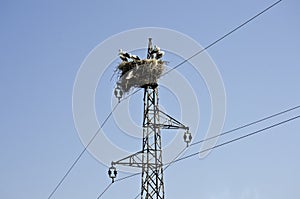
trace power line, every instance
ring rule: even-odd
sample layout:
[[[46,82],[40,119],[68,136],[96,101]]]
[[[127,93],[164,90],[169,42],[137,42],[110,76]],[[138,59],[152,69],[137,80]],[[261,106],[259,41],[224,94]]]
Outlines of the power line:
[[[167,165],[169,164],[173,164],[173,163],[181,161],[200,154],[216,148],[218,148],[222,146],[226,145],[239,140],[249,137],[267,130],[292,121],[297,119],[300,118],[300,115],[298,115],[296,116],[291,118],[283,121],[266,127],[248,134],[244,135],[239,137],[222,143],[210,148],[208,148],[199,152],[194,153],[183,157],[178,159],[173,162],[168,163]]]
[[[255,121],[241,126],[227,131],[215,136],[210,137],[193,143],[186,147],[181,151],[179,153],[170,163],[168,163],[164,169],[164,171],[174,163],[177,162],[177,159],[186,149],[198,144],[208,141],[215,138],[223,136],[227,134],[229,134],[242,129],[253,125],[261,122],[272,118],[283,114],[297,109],[300,108],[300,105],[293,107],[277,113],[271,115]],[[140,193],[134,198],[135,199],[136,199],[139,197]],[[201,153],[205,152],[206,151],[211,150],[209,149],[202,152]]]
[[[270,115],[260,119],[253,122],[248,123],[243,125],[224,132],[218,135],[207,138],[193,143],[188,146],[183,148],[173,160],[169,163],[168,162],[164,168],[164,171],[174,163],[178,161],[178,159],[177,158],[187,149],[193,146],[210,140],[215,138],[220,137],[225,135],[242,129],[253,125],[267,120],[284,114],[300,108],[300,105],[298,105],[291,108],[286,109],[277,113]],[[134,173],[136,174],[129,175],[119,179],[115,180],[115,182],[124,180],[140,174],[142,173]],[[207,149],[204,151],[198,152],[201,153],[205,152],[212,149]],[[136,199],[140,194],[140,193],[134,198]],[[108,191],[107,190],[106,188],[104,192]],[[104,193],[99,194],[102,196]],[[99,196],[97,199],[98,199],[101,197]],[[281,124],[276,125],[277,126]],[[217,144],[216,147],[217,149]]]
[[[204,51],[208,49],[227,37],[253,20],[263,14],[282,1],[283,0],[279,0],[256,15],[237,27],[221,37],[203,49],[193,55],[187,59],[186,59],[168,71],[163,74],[163,76],[174,70],[179,67],[185,63],[189,60],[198,55]],[[96,132],[94,135],[78,156],[70,167],[65,174],[61,179],[53,190],[48,197],[48,199],[50,199],[60,186],[80,159],[90,145],[96,137],[102,128],[108,120],[114,111],[117,107],[119,103],[115,105],[115,106],[108,116],[106,118],[100,127]],[[138,89],[138,90],[127,96],[124,100],[136,93],[141,89]]]
[[[101,198],[104,193],[108,190],[113,183],[111,182],[104,190],[97,198],[97,199]]]
[[[136,174],[132,174],[121,178],[115,180],[115,182],[121,181],[126,179],[129,178],[133,177],[142,173],[134,173]]]
[[[241,126],[227,131],[215,136],[210,137],[193,143],[188,146],[191,146],[196,145],[218,137],[220,137],[224,135],[229,134],[233,132],[247,127],[264,121],[272,118],[283,114],[297,109],[300,108],[300,105],[293,107],[285,110],[278,113],[273,114],[269,116],[263,118],[247,124]]]
[[[117,107],[119,103],[117,103],[109,114],[103,122],[100,127],[93,136],[88,143],[81,152],[70,167],[61,179],[53,190],[48,197],[48,199],[50,199],[57,190],[61,185],[66,178],[77,163],[85,152],[89,146],[93,141],[99,133],[102,128],[108,120]]]
[[[202,53],[218,43],[235,32],[243,27],[252,21],[268,11],[269,10],[274,7],[282,1],[283,0],[279,0],[277,1],[263,10],[252,17],[246,21],[230,31],[218,39],[211,43],[207,46],[201,50],[197,52],[193,55],[179,63],[169,70],[162,74],[163,77],[172,71],[178,68],[182,65],[189,61],[191,59]],[[125,99],[128,98],[136,93],[142,89],[140,88],[139,87],[136,91],[128,95]]]
[[[114,183],[120,181],[136,176],[141,174],[141,172],[133,174],[117,179],[116,179]],[[103,195],[109,188],[113,183],[110,183],[104,190],[97,198],[98,199],[100,199]],[[187,147],[186,147],[172,160],[174,161],[185,151]],[[168,164],[163,170],[165,171],[169,166],[171,166],[172,163]],[[140,193],[135,197],[136,199],[140,194]]]
[[[210,44],[203,49],[199,51],[187,59],[186,59],[178,64],[162,75],[163,76],[174,70],[179,67],[183,64],[187,62],[187,61],[200,54],[206,50],[213,46],[233,33],[238,30],[240,29],[249,23],[253,20],[257,18],[261,15],[263,14],[281,2],[283,0],[279,0],[277,1],[265,9],[249,19],[235,28]]]
[[[113,182],[112,182],[105,188],[103,192],[101,192],[99,196],[98,195],[97,199],[100,199],[103,195],[109,188],[112,184],[117,182],[120,181],[133,177],[138,175],[142,173],[134,173],[136,174],[132,174],[121,178],[117,179]]]
[[[168,163],[164,169],[164,171],[174,163],[177,162],[177,159],[186,149],[198,144],[208,141],[215,138],[223,136],[227,134],[232,133],[234,132],[242,129],[253,125],[261,122],[272,118],[283,114],[297,109],[300,108],[300,105],[298,105],[280,112],[276,113],[258,120],[255,121],[241,126],[230,130],[222,133],[218,135],[214,136],[204,139],[201,140],[193,143],[186,147],[181,151],[179,153],[170,163]],[[199,152],[202,153],[207,151],[212,149],[207,149],[204,151]],[[133,199],[137,199],[140,194],[139,194]]]
[[[168,169],[175,161],[188,147],[184,147],[178,154],[174,159],[173,157],[173,160],[162,170],[164,171]],[[137,199],[140,195],[142,193],[140,193],[133,199]]]

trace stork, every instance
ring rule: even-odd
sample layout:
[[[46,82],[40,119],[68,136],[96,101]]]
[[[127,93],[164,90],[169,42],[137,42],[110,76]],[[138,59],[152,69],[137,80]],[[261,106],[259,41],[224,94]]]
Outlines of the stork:
[[[158,53],[157,51],[155,58],[158,59],[162,58],[162,56],[166,53],[163,51],[159,51]]]
[[[152,54],[157,53],[161,50],[160,49],[157,45],[155,45],[153,51],[152,49]]]
[[[121,49],[119,49],[119,56],[121,60],[127,62],[131,55],[125,51],[124,51]]]
[[[130,53],[130,57],[133,61],[137,61],[141,59],[136,55],[131,55]]]
[[[155,45],[153,50],[151,52],[152,55],[155,55],[153,56],[156,60],[157,59],[163,58],[162,57],[164,54],[164,52],[160,50],[160,48],[159,47]]]

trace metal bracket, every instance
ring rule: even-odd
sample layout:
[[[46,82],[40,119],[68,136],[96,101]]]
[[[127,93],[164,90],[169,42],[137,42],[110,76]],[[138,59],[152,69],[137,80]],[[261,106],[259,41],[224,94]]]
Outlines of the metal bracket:
[[[189,127],[186,126],[171,116],[164,112],[160,110],[159,109],[160,115],[160,120],[164,122],[161,124],[159,124],[162,129],[180,129],[189,130]]]

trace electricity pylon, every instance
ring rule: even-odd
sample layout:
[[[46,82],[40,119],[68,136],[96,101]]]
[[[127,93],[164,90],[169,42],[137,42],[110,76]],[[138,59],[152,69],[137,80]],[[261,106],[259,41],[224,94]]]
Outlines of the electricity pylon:
[[[188,145],[192,138],[189,132],[189,128],[170,116],[159,109],[158,100],[158,86],[157,82],[151,82],[151,83],[139,86],[144,89],[144,96],[143,100],[144,104],[143,121],[143,137],[142,150],[120,160],[113,162],[108,172],[109,175],[114,183],[117,173],[115,165],[129,166],[132,167],[141,168],[142,172],[141,187],[141,199],[165,199],[164,187],[163,168],[162,154],[163,150],[161,136],[161,129],[185,129],[184,140]],[[147,59],[156,59],[153,52],[158,48],[153,49],[151,37],[149,38]],[[120,93],[119,91],[114,93]]]

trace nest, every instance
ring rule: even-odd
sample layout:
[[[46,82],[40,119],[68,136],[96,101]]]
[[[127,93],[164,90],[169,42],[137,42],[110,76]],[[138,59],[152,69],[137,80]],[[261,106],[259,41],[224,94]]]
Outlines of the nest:
[[[128,93],[132,88],[143,87],[147,85],[153,85],[157,84],[158,80],[161,76],[162,75],[165,68],[165,62],[161,60],[153,59],[147,59],[143,60],[136,60],[128,62],[123,61],[118,65],[117,70],[119,73],[119,78],[117,84],[120,89],[125,93]]]

